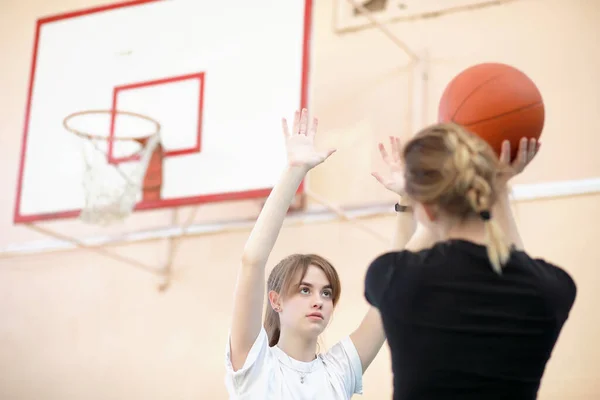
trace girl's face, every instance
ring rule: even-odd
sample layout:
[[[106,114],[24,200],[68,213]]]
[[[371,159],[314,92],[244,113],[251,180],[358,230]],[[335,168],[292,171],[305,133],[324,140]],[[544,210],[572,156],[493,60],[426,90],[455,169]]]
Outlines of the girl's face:
[[[304,335],[317,337],[325,330],[331,318],[333,311],[333,292],[329,282],[323,270],[318,267],[310,265],[302,281],[298,276],[299,285],[291,289],[290,293],[283,298],[279,298],[279,303],[281,310],[279,314],[281,330],[292,330]]]

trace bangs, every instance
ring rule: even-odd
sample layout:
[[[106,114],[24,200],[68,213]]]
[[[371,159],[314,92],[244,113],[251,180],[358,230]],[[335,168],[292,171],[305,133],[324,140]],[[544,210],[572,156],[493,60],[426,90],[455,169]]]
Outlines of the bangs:
[[[334,305],[337,304],[341,294],[341,284],[337,272],[331,263],[322,257],[314,254],[298,255],[290,256],[283,272],[280,276],[281,280],[280,285],[274,284],[282,289],[280,292],[285,296],[289,296],[294,295],[307,274],[308,268],[312,265],[322,270],[327,279],[332,291],[332,300]]]

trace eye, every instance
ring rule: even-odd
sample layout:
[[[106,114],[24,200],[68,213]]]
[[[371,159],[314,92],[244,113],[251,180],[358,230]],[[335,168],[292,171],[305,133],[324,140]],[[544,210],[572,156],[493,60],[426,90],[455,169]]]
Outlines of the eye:
[[[308,294],[310,293],[310,289],[307,287],[301,287],[300,289],[300,293],[304,294]]]
[[[332,291],[330,290],[324,290],[323,293],[324,296],[327,297],[331,297],[332,295]]]

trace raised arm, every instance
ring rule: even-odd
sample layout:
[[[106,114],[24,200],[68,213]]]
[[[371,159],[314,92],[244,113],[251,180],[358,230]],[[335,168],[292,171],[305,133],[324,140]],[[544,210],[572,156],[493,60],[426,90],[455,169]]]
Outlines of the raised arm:
[[[379,312],[376,308],[371,306],[359,326],[350,336],[358,352],[364,372],[375,358],[386,339],[381,318]],[[379,150],[384,161],[388,166],[390,170],[390,175],[388,179],[375,172],[372,174],[383,186],[399,195],[399,204],[405,206],[409,206],[402,194],[404,189],[403,170],[400,154],[401,150],[400,143],[398,138],[390,137],[391,155],[386,151],[384,144],[379,143]],[[391,250],[403,250],[415,232],[415,224],[412,213],[409,207],[403,211],[397,212],[396,221]]]
[[[282,122],[286,143],[288,164],[266,201],[245,246],[237,278],[234,294],[234,303],[230,337],[231,359],[234,370],[241,369],[252,346],[260,331],[262,322],[262,311],[265,295],[265,266],[283,224],[285,217],[300,184],[308,171],[322,162],[334,152],[334,149],[321,153],[314,150],[314,137],[317,127],[317,119],[313,119],[309,129],[308,124],[308,112],[302,109],[302,113],[296,112],[291,134],[284,118]]]
[[[508,185],[508,181],[523,171],[539,151],[540,145],[535,139],[528,140],[524,138],[520,141],[518,153],[513,162],[511,164],[510,144],[507,140],[503,143],[500,161],[502,171],[499,176],[498,185],[498,198],[493,210],[493,215],[500,225],[509,243],[515,246],[516,250],[523,250],[524,247],[511,206]]]

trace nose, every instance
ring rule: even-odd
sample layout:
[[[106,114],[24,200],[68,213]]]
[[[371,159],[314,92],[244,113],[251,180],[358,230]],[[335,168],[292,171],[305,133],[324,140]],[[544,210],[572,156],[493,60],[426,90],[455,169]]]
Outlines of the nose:
[[[316,299],[314,302],[312,307],[319,310],[322,308],[323,302],[321,299]]]

